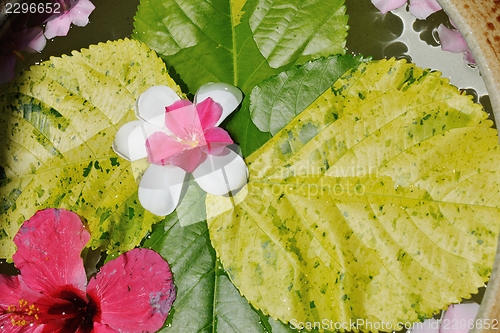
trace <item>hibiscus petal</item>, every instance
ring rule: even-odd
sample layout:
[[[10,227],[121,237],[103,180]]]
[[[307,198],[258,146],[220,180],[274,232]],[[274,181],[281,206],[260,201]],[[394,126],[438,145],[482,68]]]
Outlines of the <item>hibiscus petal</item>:
[[[71,17],[68,12],[67,12],[51,20],[46,23],[45,32],[45,36],[48,40],[57,36],[67,36],[71,23]]]
[[[156,132],[149,136],[146,142],[146,148],[149,162],[156,164],[169,164],[171,157],[184,151],[185,147],[182,143],[178,142],[165,133],[161,132]]]
[[[479,310],[479,304],[475,303],[464,303],[460,304],[453,304],[449,306],[444,315],[442,319],[442,323],[468,323],[472,322],[475,318]],[[466,333],[469,331],[469,327],[466,325],[446,325],[442,324],[440,328],[440,333]]]
[[[383,14],[384,14],[390,11],[398,8],[402,6],[406,3],[406,0],[371,0],[372,4]]]
[[[226,147],[221,155],[208,155],[206,160],[197,168],[193,172],[193,176],[202,189],[208,193],[215,195],[224,195],[228,193],[239,189],[247,183],[248,171],[245,163],[241,156]]]
[[[18,248],[13,257],[14,263],[21,273],[26,284],[33,290],[49,295],[58,292],[62,286],[72,286],[77,289],[84,290],[86,285],[86,275],[80,253],[90,238],[89,232],[85,230],[79,216],[72,212],[62,209],[45,209],[36,213],[32,218],[24,223],[14,238],[14,242]]]
[[[419,323],[414,323],[411,330],[411,333],[439,333],[440,321],[436,319],[431,318],[433,319],[427,319],[423,321],[425,322]]]
[[[141,179],[138,192],[140,203],[145,209],[158,216],[165,216],[173,212],[178,205],[183,187],[186,173],[183,169],[170,165],[164,165],[164,166],[152,164],[148,168]]]
[[[140,95],[136,103],[136,113],[137,117],[155,126],[163,128],[165,127],[165,108],[169,106],[181,98],[176,94],[174,90],[167,86],[152,86]]]
[[[438,2],[435,0],[410,0],[409,12],[418,19],[423,20],[432,14],[442,9]]]
[[[195,95],[194,99],[194,103],[198,105],[203,101],[209,97],[218,104],[222,107],[222,114],[218,121],[214,124],[217,126],[230,114],[236,109],[241,102],[243,98],[242,92],[237,88],[231,85],[224,83],[208,83],[200,87]]]
[[[192,173],[206,158],[206,154],[203,153],[200,147],[195,148],[186,150],[181,153],[170,158],[170,163],[173,165],[181,168],[187,172]]]
[[[203,129],[195,105],[187,100],[182,100],[176,102],[167,108],[167,111],[164,116],[166,127],[176,136],[183,140],[188,141],[196,140],[196,138],[201,137],[203,133]]]
[[[87,25],[89,21],[89,16],[95,8],[94,4],[88,0],[79,0],[77,4],[72,8],[70,10],[71,19],[72,23],[78,26],[82,27]]]
[[[158,253],[148,249],[134,249],[105,264],[100,271],[89,283],[87,292],[91,299],[97,302],[101,312],[100,316],[95,321],[121,332],[155,332],[161,328],[166,319],[176,294],[169,265]]]
[[[468,46],[462,35],[457,30],[453,30],[448,28],[441,23],[437,30],[441,45],[441,48],[446,51],[457,53],[464,52],[468,50]]]

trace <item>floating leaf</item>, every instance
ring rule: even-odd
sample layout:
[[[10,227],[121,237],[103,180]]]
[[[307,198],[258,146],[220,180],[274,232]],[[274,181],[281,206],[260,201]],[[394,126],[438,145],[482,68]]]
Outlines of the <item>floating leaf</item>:
[[[488,278],[494,258],[500,217],[500,156],[497,133],[481,108],[434,72],[418,68],[403,61],[388,60],[363,64],[355,71],[349,72],[256,152],[247,159],[250,177],[248,185],[232,198],[207,196],[207,215],[216,217],[208,219],[211,240],[231,280],[253,306],[284,322],[321,322],[325,319],[340,323],[356,322],[359,326],[350,329],[373,330],[374,322],[382,332],[401,328],[398,324],[422,319],[475,292]]]
[[[266,132],[270,132],[273,136],[289,123],[292,119],[306,108],[319,96],[332,86],[337,79],[348,70],[358,66],[361,58],[350,55],[343,56],[332,56],[327,58],[309,62],[300,67],[288,70],[266,80],[254,88],[250,96],[250,112],[253,121],[260,130]]]
[[[0,257],[10,258],[16,248],[11,240],[21,224],[38,210],[47,207],[65,208],[74,211],[87,220],[92,236],[90,244],[94,247],[106,246],[110,252],[125,251],[137,245],[158,218],[145,211],[138,201],[135,172],[130,163],[116,155],[111,148],[115,133],[121,125],[136,118],[133,109],[137,97],[150,86],[160,84],[169,85],[180,94],[180,90],[169,76],[162,61],[145,45],[136,41],[125,40],[102,44],[45,62],[27,72],[0,97],[0,129],[3,145],[0,164],[6,175],[0,181],[0,195],[3,201],[0,207]]]
[[[135,29],[132,37],[144,42],[162,56],[168,66],[172,66],[193,93],[203,84],[209,82],[226,82],[239,87],[245,94],[249,95],[254,86],[271,76],[279,73],[295,64],[325,56],[344,53],[345,39],[347,35],[347,17],[345,13],[344,0],[317,0],[304,2],[303,0],[288,0],[276,2],[264,0],[224,0],[210,1],[189,0],[185,1],[171,0],[141,0],[134,22]],[[248,102],[244,101],[240,111],[230,120],[227,127],[233,138],[240,146],[244,155],[248,155],[269,139],[269,134],[260,132],[251,121],[248,109]]]
[[[246,300],[239,293],[229,280],[215,256],[215,252],[211,246],[206,223],[198,223],[181,228],[179,212],[175,211],[162,222],[153,226],[153,230],[142,246],[148,247],[160,253],[170,264],[175,279],[177,291],[177,297],[165,326],[160,332],[248,332],[271,333],[294,332],[286,326],[253,310]]]

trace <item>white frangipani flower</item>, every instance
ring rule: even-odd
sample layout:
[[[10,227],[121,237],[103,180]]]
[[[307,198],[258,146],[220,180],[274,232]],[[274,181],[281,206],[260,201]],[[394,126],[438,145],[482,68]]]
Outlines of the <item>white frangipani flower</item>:
[[[151,164],[142,176],[139,186],[139,200],[144,208],[156,215],[163,216],[170,214],[178,206],[186,181],[186,175],[190,172],[200,187],[208,193],[215,195],[225,195],[240,188],[246,184],[248,174],[246,165],[241,156],[226,146],[234,144],[229,135],[224,129],[217,127],[224,119],[238,107],[242,99],[242,92],[235,87],[224,83],[210,83],[202,86],[195,95],[194,103],[182,99],[168,86],[153,86],[140,95],[136,103],[136,114],[139,120],[127,123],[118,130],[112,147],[117,154],[130,161],[147,158]]]

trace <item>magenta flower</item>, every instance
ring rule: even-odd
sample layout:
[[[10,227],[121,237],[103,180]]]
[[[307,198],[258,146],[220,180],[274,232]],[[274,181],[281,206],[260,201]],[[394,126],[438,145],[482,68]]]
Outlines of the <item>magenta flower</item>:
[[[236,87],[222,83],[212,83],[201,86],[195,96],[194,103],[180,99],[172,89],[166,86],[154,86],[145,91],[138,99],[136,105],[136,114],[140,120],[127,123],[119,129],[112,147],[117,154],[131,161],[147,158],[151,164],[145,172],[140,181],[138,195],[143,207],[154,214],[161,216],[169,215],[178,206],[184,186],[187,173],[191,173],[200,187],[208,193],[215,195],[224,195],[240,188],[246,184],[247,170],[245,163],[239,154],[226,147],[234,142],[224,129],[217,127],[229,114],[235,110],[242,100],[242,93]]]
[[[83,27],[87,25],[89,21],[89,16],[95,8],[92,2],[88,0],[79,0],[74,6],[70,8],[60,15],[50,20],[46,23],[45,32],[45,36],[48,40],[57,36],[66,36],[68,32],[71,25],[72,24]],[[62,2],[62,6],[65,6],[65,2]]]
[[[99,272],[88,283],[80,254],[90,237],[78,216],[70,211],[55,209],[48,209],[38,212],[23,224],[14,239],[18,249],[13,257],[14,263],[20,271],[20,275],[14,276],[0,275],[0,329],[6,332],[21,333],[41,332],[80,333],[123,332],[154,332],[161,328],[167,316],[176,294],[169,265],[160,255],[150,249],[134,249],[105,264]]]

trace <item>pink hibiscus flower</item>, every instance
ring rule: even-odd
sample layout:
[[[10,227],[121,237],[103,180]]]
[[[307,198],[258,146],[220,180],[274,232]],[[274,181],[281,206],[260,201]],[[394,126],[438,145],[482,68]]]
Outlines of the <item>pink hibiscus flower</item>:
[[[475,318],[479,310],[479,304],[475,303],[464,303],[460,304],[454,304],[450,305],[443,315],[441,319],[427,319],[423,322],[414,324],[411,330],[412,333],[467,333],[473,326]]]
[[[20,270],[20,275],[14,276],[0,275],[0,328],[7,332],[20,333],[42,332],[79,333],[121,332],[153,332],[162,327],[176,294],[169,265],[160,255],[150,249],[134,249],[105,264],[102,268],[88,283],[80,253],[90,238],[90,234],[84,228],[78,215],[69,211],[56,209],[48,209],[38,212],[29,220],[24,223],[13,240],[18,248],[13,258],[15,266]]]
[[[147,157],[151,164],[142,176],[139,186],[139,201],[144,208],[156,215],[163,216],[170,214],[178,206],[184,186],[187,173],[191,173],[200,187],[208,193],[215,195],[224,195],[245,185],[247,178],[247,168],[241,156],[227,146],[234,142],[224,129],[217,127],[225,118],[237,108],[242,99],[242,92],[235,87],[224,83],[211,83],[203,85],[197,92],[193,103],[187,100],[182,100],[169,86],[153,86],[140,95],[136,104],[136,113],[139,120],[127,123],[118,130],[112,147],[117,154],[131,161],[135,161]]]

